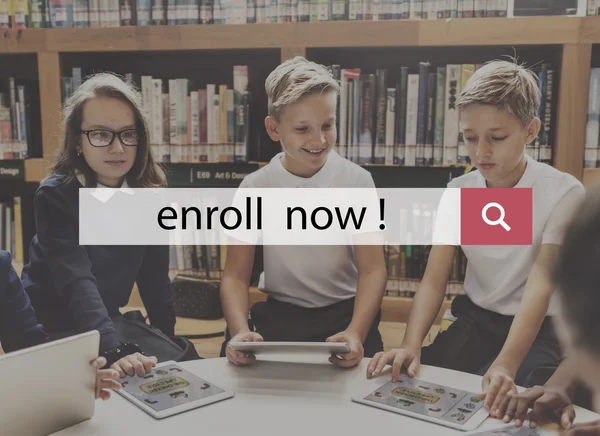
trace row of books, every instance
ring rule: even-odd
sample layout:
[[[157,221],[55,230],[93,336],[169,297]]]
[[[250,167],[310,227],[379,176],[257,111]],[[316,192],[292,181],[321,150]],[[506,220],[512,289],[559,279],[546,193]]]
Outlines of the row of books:
[[[232,24],[303,22],[359,20],[441,19],[450,18],[503,17],[507,15],[508,0],[0,0],[0,28],[68,28],[195,24]]]
[[[12,257],[15,262],[23,263],[23,243],[21,197],[15,197],[11,199],[0,201],[0,249],[11,253]]]
[[[389,296],[408,297],[412,298],[417,290],[420,281],[424,273],[431,246],[412,246],[386,245],[385,250],[388,274],[385,294]],[[180,274],[203,280],[212,280],[217,281],[221,279],[227,253],[227,246],[218,245],[178,246],[170,246],[170,273],[172,277]],[[450,299],[463,293],[463,286],[467,262],[466,258],[462,250],[458,250],[453,262],[451,273],[446,289],[446,297]]]
[[[136,84],[141,91],[144,106],[149,122],[150,142],[157,160],[164,163],[190,163],[243,162],[247,161],[250,114],[250,98],[248,88],[248,67],[244,65],[233,66],[233,84],[208,84],[203,88],[194,88],[192,80],[185,78],[164,79],[145,75],[138,77],[127,73],[126,80]],[[72,77],[63,77],[63,99],[67,99],[82,81],[81,68],[73,68]]]
[[[532,2],[526,0],[441,0],[0,0],[0,28],[66,28],[198,24],[228,24],[371,20],[432,19],[495,17],[534,15],[574,15],[578,13],[577,0],[568,0],[560,2]],[[587,14],[596,15],[600,6],[596,0],[588,0]]]
[[[358,164],[379,164],[413,166],[468,165],[469,161],[464,139],[459,130],[459,113],[455,106],[456,98],[480,64],[449,64],[435,67],[428,62],[420,62],[416,73],[407,66],[400,67],[400,73],[393,75],[386,69],[377,69],[373,75],[359,68],[347,69],[335,64],[330,67],[341,85],[337,122],[338,134],[337,152],[341,155]],[[539,114],[542,124],[540,135],[526,150],[529,155],[542,162],[552,164],[552,125],[553,81],[554,69],[549,63],[543,63],[537,71],[541,93],[540,110]]]
[[[26,89],[24,85],[15,85],[15,77],[10,77],[5,81],[7,85],[0,87],[0,159],[26,159],[28,156],[28,131],[29,125],[28,118],[27,103],[25,97]]]
[[[600,168],[600,68],[592,68],[590,76],[588,94],[588,104],[586,130],[585,150],[584,155],[584,168]]]

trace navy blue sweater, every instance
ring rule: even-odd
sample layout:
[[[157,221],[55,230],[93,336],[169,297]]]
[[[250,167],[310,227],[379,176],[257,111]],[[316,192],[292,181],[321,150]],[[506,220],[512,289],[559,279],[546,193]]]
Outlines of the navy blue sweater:
[[[0,342],[4,351],[9,352],[41,344],[48,341],[49,337],[38,323],[29,299],[17,274],[11,262],[11,257],[8,252],[0,250]]]
[[[111,318],[119,314],[119,309],[127,305],[134,285],[136,282],[151,324],[169,335],[174,335],[175,315],[169,276],[169,246],[79,246],[79,189],[83,186],[76,180],[67,183],[63,175],[53,175],[41,183],[35,195],[35,207],[36,233],[30,245],[30,263],[24,267],[21,278],[41,323],[50,334],[71,331],[79,332],[97,330],[101,333],[100,351],[114,349],[119,343]]]

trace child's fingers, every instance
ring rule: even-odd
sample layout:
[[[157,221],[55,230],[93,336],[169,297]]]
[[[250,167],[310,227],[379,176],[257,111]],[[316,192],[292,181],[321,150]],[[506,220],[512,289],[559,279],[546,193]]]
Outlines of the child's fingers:
[[[143,365],[144,369],[146,373],[150,373],[152,370],[152,369],[156,364],[155,360],[152,360],[154,359],[148,357],[142,356],[141,361]]]
[[[502,386],[502,382],[501,378],[497,377],[493,377],[490,383],[489,383],[487,391],[484,388],[484,392],[486,392],[484,407],[491,413],[495,411],[491,409],[497,394]]]
[[[146,373],[144,365],[141,361],[137,359],[132,358],[131,357],[130,362],[135,372],[138,376],[142,377],[146,375]]]
[[[392,365],[392,381],[395,382],[397,381],[400,375],[401,369],[403,365],[409,356],[406,350],[400,350],[395,356]]]
[[[407,372],[410,377],[414,377],[418,372],[420,367],[420,359],[414,358],[413,359],[411,363],[408,368]]]
[[[119,390],[117,389],[122,389],[122,386],[118,381],[114,380],[102,380],[99,384],[101,389],[114,389]]]
[[[495,400],[491,410],[495,410],[495,417],[499,419],[503,417],[506,409],[506,404],[504,400],[506,396],[510,391],[514,389],[514,385],[512,381],[508,379],[504,381],[504,382]]]
[[[379,361],[384,354],[384,352],[377,352],[371,359],[367,367],[367,378],[371,378]]]

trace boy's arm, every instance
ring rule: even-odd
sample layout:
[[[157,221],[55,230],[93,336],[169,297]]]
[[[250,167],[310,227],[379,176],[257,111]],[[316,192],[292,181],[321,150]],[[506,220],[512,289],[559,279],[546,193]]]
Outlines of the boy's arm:
[[[516,390],[513,380],[517,372],[535,339],[546,316],[555,285],[552,278],[552,271],[557,258],[558,251],[564,234],[564,230],[577,206],[585,198],[585,188],[579,182],[565,193],[552,212],[544,228],[540,249],[534,264],[526,282],[524,294],[505,343],[501,351],[484,377],[483,382],[483,394],[486,398],[485,406],[489,408],[491,413],[502,417],[504,412],[502,405],[506,403],[502,400],[508,392]]]
[[[248,325],[249,297],[249,284],[254,260],[255,250],[255,245],[229,245],[227,251],[227,256],[220,287],[220,295],[226,322],[232,337],[242,333],[250,331]]]
[[[513,321],[507,338],[499,354],[490,367],[483,379],[483,395],[485,395],[485,407],[489,409],[491,414],[496,417],[496,411],[502,403],[505,396],[511,391],[515,391],[514,378],[537,335],[547,313],[554,286],[551,277],[551,269],[558,253],[558,246],[551,244],[543,244],[533,267],[529,275],[519,309]],[[499,410],[499,415],[504,414]]]
[[[406,363],[409,376],[414,376],[418,370],[422,344],[433,323],[442,305],[455,254],[456,247],[451,245],[432,245],[424,276],[414,297],[405,335],[400,349],[394,349],[384,353],[378,353],[369,364],[367,371],[367,377],[376,376],[380,374],[386,365],[392,365],[392,381],[397,381],[402,365]]]
[[[387,280],[387,273],[383,245],[359,245],[354,245],[355,256],[357,264],[358,274],[357,288],[352,319],[346,330],[328,338],[327,342],[347,342],[351,351],[339,357],[335,356],[330,357],[330,362],[341,367],[352,367],[359,363],[364,356],[363,344],[367,337],[377,313],[381,306]]]

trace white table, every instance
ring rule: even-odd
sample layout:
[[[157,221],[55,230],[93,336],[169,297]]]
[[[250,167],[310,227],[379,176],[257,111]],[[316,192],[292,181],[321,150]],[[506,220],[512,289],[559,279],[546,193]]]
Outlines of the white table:
[[[370,380],[366,379],[367,358],[354,369],[341,369],[330,364],[324,356],[304,358],[301,363],[261,360],[248,367],[235,367],[222,358],[180,363],[182,367],[222,387],[236,392],[234,398],[193,410],[158,421],[114,392],[109,402],[97,401],[95,414],[92,419],[59,432],[55,436],[83,435],[90,436],[142,435],[146,436],[197,435],[262,435],[266,436],[313,435],[345,435],[399,434],[403,436],[416,435],[457,435],[463,432],[353,402],[349,399],[358,390],[383,384],[390,378],[390,368],[380,377]],[[423,365],[419,377],[432,382],[478,393],[481,388],[481,377]],[[598,419],[599,415],[577,408],[577,423]],[[504,425],[501,421],[488,419],[479,429],[492,428]],[[558,434],[553,432],[543,434]]]

